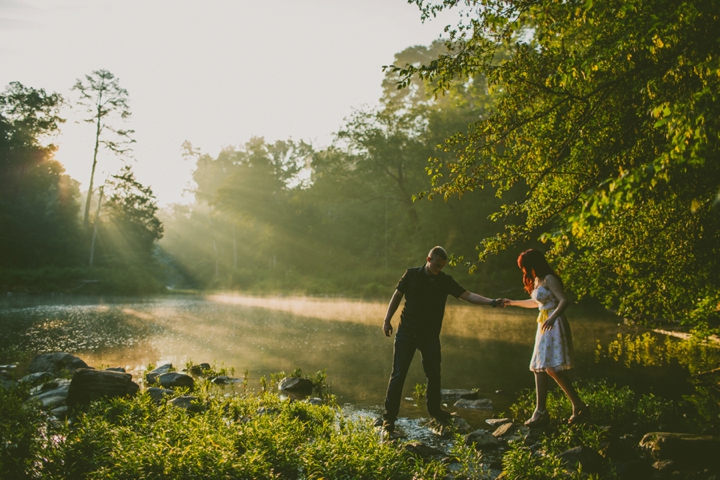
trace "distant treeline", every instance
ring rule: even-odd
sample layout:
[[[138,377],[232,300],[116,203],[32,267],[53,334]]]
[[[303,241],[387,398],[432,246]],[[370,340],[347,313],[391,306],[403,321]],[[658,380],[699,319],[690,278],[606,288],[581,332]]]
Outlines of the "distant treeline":
[[[189,282],[185,286],[265,292],[290,291],[301,293],[389,296],[405,268],[422,264],[430,247],[442,244],[455,258],[448,270],[466,287],[493,296],[512,289],[521,292],[519,272],[515,263],[516,249],[481,264],[475,275],[468,274],[469,264],[477,262],[476,243],[481,239],[496,234],[503,226],[487,219],[501,204],[494,191],[482,190],[465,194],[461,199],[414,199],[430,186],[427,168],[429,157],[452,159],[452,153],[443,150],[445,140],[487,115],[494,101],[483,76],[455,84],[442,96],[434,97],[426,81],[416,80],[411,88],[398,90],[391,74],[387,75],[379,108],[358,110],[345,121],[331,146],[320,150],[304,142],[291,140],[268,143],[262,138],[253,138],[244,145],[225,149],[215,158],[194,149],[190,143],[185,143],[185,155],[194,161],[195,201],[192,205],[178,205],[160,215],[167,231],[160,245],[171,255]],[[397,63],[425,63],[445,51],[441,41],[429,47],[415,46],[396,56]],[[521,188],[506,197],[520,196]]]

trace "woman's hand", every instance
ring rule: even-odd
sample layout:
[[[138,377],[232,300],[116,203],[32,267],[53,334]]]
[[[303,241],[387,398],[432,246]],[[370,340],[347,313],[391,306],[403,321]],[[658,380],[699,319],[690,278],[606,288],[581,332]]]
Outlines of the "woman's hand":
[[[552,318],[554,319],[549,319],[544,322],[541,328],[542,331],[544,332],[548,331],[553,328],[556,318]]]

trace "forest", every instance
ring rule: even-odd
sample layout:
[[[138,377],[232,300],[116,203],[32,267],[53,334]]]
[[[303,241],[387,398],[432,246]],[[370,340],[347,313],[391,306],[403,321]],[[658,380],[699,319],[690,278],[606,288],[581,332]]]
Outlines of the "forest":
[[[720,11],[716,2],[625,1],[572,3],[483,1],[467,3],[415,1],[427,18],[446,8],[463,8],[467,20],[448,30],[445,40],[404,49],[386,69],[379,105],[356,110],[335,134],[331,145],[321,147],[296,139],[267,142],[260,136],[211,156],[185,142],[181,147],[194,168],[193,202],[159,209],[151,188],[137,181],[130,164],[84,193],[53,156],[52,136],[61,131],[60,107],[70,100],[36,86],[10,83],[0,97],[0,286],[7,292],[154,293],[187,289],[387,297],[404,269],[422,263],[429,248],[439,243],[451,253],[450,271],[467,289],[493,296],[517,294],[521,287],[514,259],[529,245],[545,250],[577,299],[592,299],[630,320],[687,323],[704,335],[717,329],[720,300],[717,247],[720,243],[720,175],[718,160],[718,47],[714,39]],[[134,142],[127,94],[110,71],[96,70],[72,87],[96,129],[94,171],[98,149],[125,156]]]

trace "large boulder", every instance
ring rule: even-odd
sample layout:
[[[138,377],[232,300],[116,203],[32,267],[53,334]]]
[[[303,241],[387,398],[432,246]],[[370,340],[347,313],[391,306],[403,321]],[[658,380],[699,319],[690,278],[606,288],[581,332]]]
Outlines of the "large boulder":
[[[683,433],[659,432],[652,432],[645,434],[639,445],[650,452],[655,459],[660,460],[672,459],[676,464],[690,465],[713,466],[720,465],[720,437],[708,435],[699,435]]]
[[[194,379],[190,376],[186,374],[175,372],[171,372],[169,373],[165,373],[160,375],[157,379],[161,386],[165,388],[182,387],[186,387],[192,389],[194,388]]]
[[[81,368],[85,369],[90,368],[82,359],[67,353],[59,352],[49,353],[39,355],[34,358],[27,370],[28,373],[47,372],[54,374],[58,374],[63,371],[74,371]]]
[[[84,405],[95,399],[106,397],[121,397],[133,395],[139,391],[139,386],[132,381],[132,375],[127,373],[86,369],[79,369],[75,373],[70,384],[67,400],[68,407],[72,409],[80,405]]]

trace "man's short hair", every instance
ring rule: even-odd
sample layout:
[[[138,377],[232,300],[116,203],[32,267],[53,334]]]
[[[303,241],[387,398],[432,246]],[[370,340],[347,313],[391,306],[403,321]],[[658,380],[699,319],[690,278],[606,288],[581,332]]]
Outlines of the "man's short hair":
[[[435,246],[429,251],[428,256],[429,258],[433,258],[438,257],[442,259],[447,261],[448,257],[447,253],[443,247],[439,246]]]

